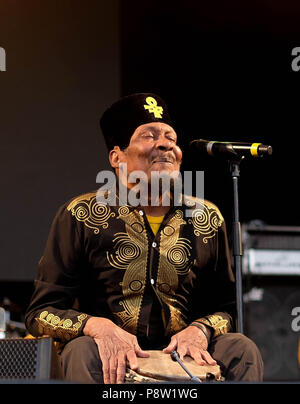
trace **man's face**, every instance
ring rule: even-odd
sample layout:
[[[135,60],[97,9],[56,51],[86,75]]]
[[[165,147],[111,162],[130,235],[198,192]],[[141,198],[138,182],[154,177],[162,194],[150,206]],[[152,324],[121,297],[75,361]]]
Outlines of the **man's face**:
[[[147,174],[148,182],[151,178],[151,172],[155,171],[160,172],[164,171],[171,173],[174,171],[179,171],[182,159],[182,152],[177,143],[177,136],[173,128],[165,123],[153,122],[154,123],[145,124],[138,127],[133,134],[130,140],[129,146],[125,150],[121,152],[120,159],[122,163],[127,163],[127,171],[128,175],[133,171],[140,170]]]

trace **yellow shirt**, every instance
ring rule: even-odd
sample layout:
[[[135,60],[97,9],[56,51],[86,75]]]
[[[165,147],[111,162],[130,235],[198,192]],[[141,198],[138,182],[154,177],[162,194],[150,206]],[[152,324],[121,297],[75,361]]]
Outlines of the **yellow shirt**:
[[[164,216],[157,216],[159,217],[151,216],[147,215],[147,218],[152,230],[155,236],[164,218]]]

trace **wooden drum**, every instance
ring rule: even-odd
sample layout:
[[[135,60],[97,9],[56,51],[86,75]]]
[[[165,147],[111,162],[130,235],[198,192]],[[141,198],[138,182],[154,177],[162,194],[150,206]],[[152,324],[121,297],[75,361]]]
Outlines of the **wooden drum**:
[[[148,352],[150,356],[147,358],[137,358],[138,364],[138,368],[134,371],[128,367],[126,371],[125,384],[135,383],[150,383],[177,382],[185,383],[191,381],[190,377],[177,361],[173,361],[170,354],[167,354],[157,350],[149,350]],[[182,362],[192,375],[197,377],[201,381],[209,381],[213,380],[222,381],[222,378],[219,365],[207,365],[203,366],[199,365],[189,356],[186,356]]]

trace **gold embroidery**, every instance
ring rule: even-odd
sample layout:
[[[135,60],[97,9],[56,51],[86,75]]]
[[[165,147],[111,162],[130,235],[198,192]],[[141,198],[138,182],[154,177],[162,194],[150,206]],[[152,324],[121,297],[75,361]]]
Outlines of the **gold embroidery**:
[[[141,254],[141,249],[137,243],[133,240],[130,237],[127,233],[120,232],[115,234],[116,237],[113,240],[115,253],[111,253],[107,252],[107,259],[111,266],[121,269],[126,270],[128,266],[132,260],[137,259]]]
[[[229,332],[229,329],[230,325],[228,320],[223,318],[222,316],[214,314],[198,320],[200,322],[213,328],[214,330],[214,336],[217,336]]]
[[[190,266],[186,264],[189,262],[189,258],[191,255],[191,244],[190,240],[181,238],[179,238],[174,246],[171,247],[167,252],[167,258],[170,263],[174,266],[178,274],[183,275],[187,274],[188,271],[190,267]]]
[[[95,234],[98,234],[100,230],[99,229],[100,226],[105,229],[108,227],[108,222],[109,218],[115,216],[108,204],[99,204],[96,199],[96,192],[85,194],[76,198],[68,205],[67,210],[71,212],[74,217],[79,221],[84,223],[86,227],[93,229]]]
[[[221,227],[224,220],[223,217],[217,207],[213,204],[207,201],[203,201],[201,202],[198,198],[197,203],[199,207],[200,204],[200,208],[195,209],[192,213],[192,219],[189,219],[188,222],[193,224],[194,230],[194,234],[197,236],[204,236],[202,241],[206,244],[210,238],[213,238],[216,234],[219,227]]]
[[[183,296],[177,296],[175,299],[175,292],[178,287],[178,275],[186,275],[190,268],[191,244],[190,240],[183,238],[179,238],[180,226],[187,223],[183,218],[183,211],[177,210],[172,218],[161,234],[160,247],[160,253],[157,278],[157,292],[162,301],[168,305],[170,312],[170,319],[166,329],[166,334],[178,332],[187,325],[186,324],[182,315],[182,311],[175,306],[182,305],[178,300],[178,297],[184,300]]]
[[[147,97],[146,99],[146,103],[149,105],[144,105],[144,108],[148,110],[149,113],[153,113],[156,118],[162,118],[163,110],[163,108],[162,107],[157,105],[157,101],[152,97]]]
[[[44,311],[40,314],[39,318],[34,319],[39,323],[38,328],[40,333],[45,335],[46,334],[55,337],[59,338],[62,340],[69,340],[77,336],[80,328],[82,325],[82,321],[87,318],[87,314],[81,313],[77,318],[79,322],[73,323],[72,319],[60,319],[60,317],[56,316],[52,313],[48,313],[48,311]]]
[[[127,206],[121,206],[118,211],[119,214],[118,219],[124,219],[126,231],[125,233],[117,233],[114,242],[115,254],[107,253],[107,261],[114,267],[125,271],[121,285],[122,286],[123,300],[119,303],[123,307],[123,311],[113,313],[122,321],[122,328],[129,332],[136,334],[138,321],[146,282],[147,265],[148,243],[147,234],[142,220],[139,214],[135,211],[130,212]]]

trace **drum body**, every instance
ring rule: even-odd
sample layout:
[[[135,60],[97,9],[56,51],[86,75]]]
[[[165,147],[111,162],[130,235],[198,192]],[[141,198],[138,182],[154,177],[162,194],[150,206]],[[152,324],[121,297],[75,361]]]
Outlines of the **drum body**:
[[[145,351],[151,355],[147,358],[137,358],[138,362],[138,367],[134,372],[131,368],[127,368],[125,380],[125,384],[138,383],[161,383],[165,382],[172,383],[187,383],[191,381],[190,377],[177,361],[173,361],[170,354],[167,354],[161,351],[154,350]],[[185,356],[183,363],[192,375],[197,377],[201,381],[222,381],[222,378],[219,365],[207,365],[203,366],[199,365],[189,356]]]

